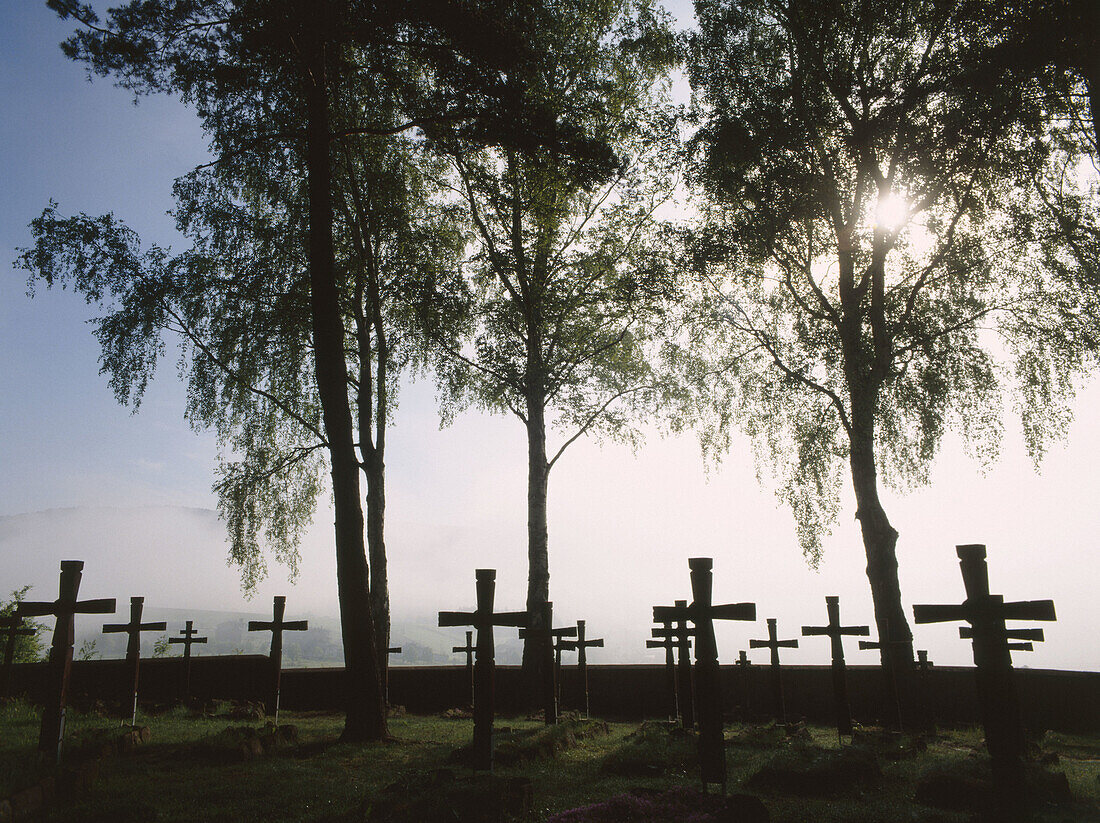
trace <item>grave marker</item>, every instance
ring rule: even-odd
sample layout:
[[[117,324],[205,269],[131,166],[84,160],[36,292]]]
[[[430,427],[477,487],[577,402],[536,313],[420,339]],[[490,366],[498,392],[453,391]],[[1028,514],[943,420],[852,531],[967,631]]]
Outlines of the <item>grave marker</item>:
[[[66,701],[73,655],[74,625],[75,614],[109,614],[115,612],[116,602],[113,598],[84,601],[77,601],[84,562],[71,560],[60,562],[59,598],[53,602],[22,602],[17,607],[16,614],[20,616],[56,616],[56,620],[49,659],[50,674],[48,692],[45,698],[38,749],[40,757],[59,763],[64,732]]]
[[[914,619],[917,624],[966,620],[971,629],[977,689],[994,780],[994,795],[1007,809],[1024,794],[1022,758],[1025,749],[1020,709],[1012,669],[1009,639],[1024,636],[1039,639],[1034,633],[1024,635],[1024,630],[1007,630],[1006,620],[1051,621],[1057,620],[1052,600],[1004,602],[1003,596],[990,594],[985,545],[959,545],[957,549],[967,599],[960,605],[914,605]]]
[[[390,647],[385,650],[387,657],[387,663],[383,670],[386,672],[386,676],[383,682],[383,700],[386,706],[389,706],[389,698],[388,687],[389,683],[388,676],[389,666],[388,659],[389,655],[402,653],[402,647]]]
[[[665,654],[666,690],[669,702],[670,720],[677,722],[682,722],[679,710],[677,690],[677,676],[674,653],[675,645],[674,639],[670,635],[666,635],[660,640],[646,640],[646,648],[664,648]],[[666,630],[672,623],[665,623]],[[653,632],[662,631],[654,628]]]
[[[704,791],[709,783],[719,783],[724,793],[726,785],[726,766],[723,736],[723,719],[718,657],[713,623],[714,619],[735,620],[756,620],[756,608],[754,603],[745,603],[714,605],[712,601],[712,558],[690,558],[689,562],[693,599],[691,605],[659,606],[653,608],[654,623],[669,620],[690,620],[694,624],[695,646],[695,679],[699,733],[699,750],[701,775]]]
[[[466,630],[466,642],[465,646],[457,646],[452,648],[452,653],[465,653],[466,659],[466,678],[469,684],[469,700],[468,705],[472,706],[474,697],[474,679],[473,654],[476,648],[473,643],[473,630]]]
[[[734,662],[738,672],[738,681],[742,710],[742,721],[747,722],[750,716],[750,694],[749,669],[752,665],[745,650],[739,650],[738,659]]]
[[[472,748],[473,768],[492,771],[493,679],[495,660],[493,626],[527,627],[529,614],[525,611],[493,613],[496,569],[477,569],[475,573],[476,578],[477,604],[474,612],[438,612],[439,627],[473,626],[477,633],[476,657],[474,664],[474,732]]]
[[[136,726],[140,657],[140,634],[144,631],[166,631],[167,625],[165,621],[141,623],[144,597],[131,597],[130,610],[130,622],[123,624],[105,624],[102,628],[103,633],[127,633],[126,661],[128,670],[129,692],[131,699],[131,726]]]
[[[577,665],[583,698],[584,714],[585,718],[589,718],[589,699],[586,654],[586,648],[604,647],[604,639],[586,639],[585,632],[586,621],[578,620],[574,632],[577,638],[575,641],[562,641],[562,646],[567,650],[576,650],[578,655]]]
[[[556,698],[560,707],[562,700],[562,689],[563,677],[561,660],[563,652],[575,650],[575,646],[566,646],[565,637],[576,637],[576,626],[562,627],[550,630],[553,640],[554,662],[554,672],[556,688]]]
[[[536,654],[541,660],[541,664],[538,668],[542,678],[537,687],[541,692],[541,700],[545,725],[555,725],[558,720],[557,687],[557,674],[554,662],[553,617],[553,603],[548,601],[541,606],[542,620],[531,620],[529,626],[519,629],[519,638],[535,640]]]
[[[842,636],[869,636],[869,625],[844,627],[840,625],[838,596],[826,596],[828,622],[826,626],[802,626],[802,636],[829,636],[831,643],[831,666],[834,694],[835,717],[838,736],[852,735],[852,728],[850,706],[847,693],[846,672]]]
[[[275,596],[273,603],[273,619],[269,621],[249,621],[247,625],[247,631],[270,631],[272,636],[269,656],[273,671],[272,695],[270,704],[273,708],[274,724],[278,725],[282,660],[282,635],[284,631],[308,631],[308,621],[304,620],[292,621],[284,621],[286,596]]]
[[[880,656],[880,662],[886,681],[886,688],[888,700],[888,709],[891,714],[889,721],[892,728],[899,732],[903,729],[901,703],[897,676],[894,668],[895,655],[882,652],[891,648],[911,647],[913,639],[883,640],[880,634],[879,641],[858,641],[859,650],[880,650]],[[886,621],[887,637],[889,636],[889,623]]]
[[[782,672],[779,655],[779,648],[798,648],[798,640],[777,640],[777,618],[767,618],[768,640],[754,639],[749,639],[749,648],[768,648],[770,652],[770,672],[772,687],[774,710],[777,723],[785,725],[786,721],[782,682]]]
[[[23,618],[16,613],[8,616],[0,617],[0,634],[4,639],[5,647],[3,659],[3,671],[2,686],[0,686],[0,697],[7,698],[10,694],[10,683],[17,636],[32,636],[36,634],[36,629],[29,626],[24,626]]]
[[[650,634],[655,637],[669,637],[673,640],[677,653],[676,686],[681,722],[684,729],[691,729],[695,727],[694,686],[690,654],[693,631],[688,625],[686,616],[667,621],[656,621],[669,628],[653,629]],[[687,605],[687,600],[675,600],[674,607],[682,615],[686,615]]]
[[[935,728],[935,721],[931,711],[931,702],[929,698],[930,685],[929,684],[930,674],[933,664],[928,658],[928,650],[917,650],[917,661],[916,665],[918,686],[918,716],[922,732],[933,732]]]
[[[207,637],[196,637],[192,619],[185,622],[185,629],[178,631],[184,637],[175,637],[169,638],[169,644],[184,644],[183,654],[185,674],[184,701],[189,700],[191,696],[190,692],[191,674],[191,646],[196,643],[205,644],[209,641]]]

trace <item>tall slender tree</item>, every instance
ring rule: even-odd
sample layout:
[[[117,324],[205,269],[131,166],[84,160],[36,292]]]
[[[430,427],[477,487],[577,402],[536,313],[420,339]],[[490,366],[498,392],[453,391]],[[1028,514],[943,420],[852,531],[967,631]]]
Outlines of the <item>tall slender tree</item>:
[[[565,121],[607,141],[621,161],[611,180],[592,186],[560,152],[487,149],[440,130],[436,138],[452,159],[457,190],[465,201],[477,246],[469,267],[474,345],[460,348],[442,341],[439,370],[452,405],[471,404],[515,415],[525,426],[528,450],[527,522],[528,610],[539,621],[549,594],[547,494],[549,473],[568,446],[587,434],[634,438],[631,412],[654,403],[662,388],[647,363],[647,348],[674,288],[660,244],[656,210],[671,198],[676,184],[676,120],[662,103],[659,89],[672,52],[667,23],[652,8],[617,2],[565,2],[562,26],[537,30],[538,49],[555,56],[550,67],[523,76],[527,87]],[[534,677],[541,664],[530,641],[524,644],[524,667]],[[548,448],[548,428],[560,429],[560,442]]]
[[[1002,388],[1012,384],[1021,394],[1025,434],[1034,456],[1063,427],[1081,350],[1057,345],[1059,317],[1048,297],[1051,288],[1026,237],[1011,231],[1007,204],[1050,160],[1044,111],[1034,83],[1002,84],[988,68],[987,40],[974,35],[974,5],[935,2],[698,1],[699,29],[689,38],[689,70],[700,119],[692,174],[705,194],[703,227],[694,236],[694,255],[707,295],[699,316],[714,335],[710,370],[701,388],[719,403],[710,430],[712,446],[725,445],[725,424],[739,419],[783,477],[782,495],[793,509],[805,554],[816,561],[821,538],[836,516],[844,463],[850,475],[884,659],[904,678],[913,651],[898,578],[897,534],[879,496],[883,479],[896,486],[924,482],[945,430],[952,426],[985,458],[997,451]],[[997,340],[1016,356],[1009,366],[995,356]]]

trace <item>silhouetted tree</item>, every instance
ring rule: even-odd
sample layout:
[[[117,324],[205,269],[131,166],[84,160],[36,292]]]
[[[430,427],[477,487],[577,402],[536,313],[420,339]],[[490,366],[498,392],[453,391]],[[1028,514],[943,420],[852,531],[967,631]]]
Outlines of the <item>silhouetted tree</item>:
[[[988,41],[974,30],[971,5],[934,2],[699,1],[698,30],[689,37],[689,69],[700,117],[692,174],[707,196],[693,252],[707,294],[698,319],[711,335],[712,356],[699,388],[718,404],[708,434],[712,448],[725,448],[728,423],[739,420],[783,478],[781,494],[795,514],[803,550],[813,562],[837,511],[844,464],[850,473],[863,539],[879,637],[892,642],[883,656],[904,676],[912,657],[911,634],[902,605],[895,550],[898,537],[880,500],[880,479],[897,486],[924,482],[946,428],[954,427],[984,459],[996,454],[1002,389],[1012,383],[1020,393],[1026,440],[1035,457],[1067,421],[1072,372],[1080,365],[1080,347],[1060,345],[1059,317],[1030,239],[1014,232],[1009,206],[1051,158],[1042,91],[1035,80],[1005,85],[988,68]],[[1010,368],[996,360],[1000,344],[1016,355]]]

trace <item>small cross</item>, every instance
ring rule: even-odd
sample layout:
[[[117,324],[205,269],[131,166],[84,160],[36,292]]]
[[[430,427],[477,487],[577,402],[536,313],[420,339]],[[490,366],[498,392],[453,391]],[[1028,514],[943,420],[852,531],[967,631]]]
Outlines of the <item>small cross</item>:
[[[646,640],[646,648],[659,649],[663,648],[665,652],[665,665],[667,689],[671,720],[678,721],[680,717],[678,702],[676,669],[674,653],[675,649],[675,640],[670,636],[664,636],[661,640]],[[661,629],[653,629],[655,633]],[[665,624],[666,628],[672,624]]]
[[[73,654],[74,614],[109,614],[115,612],[117,602],[113,599],[78,601],[77,597],[82,575],[83,561],[60,561],[59,599],[52,602],[22,602],[17,606],[16,616],[41,616],[52,615],[56,618],[49,660],[50,678],[49,694],[44,705],[38,749],[41,758],[60,762],[61,748],[64,731],[66,701]]]
[[[205,644],[209,641],[207,637],[196,637],[192,619],[185,622],[185,629],[178,631],[184,637],[169,637],[169,644],[184,644],[183,656],[185,663],[185,677],[184,700],[190,699],[191,665],[191,646],[196,643]]]
[[[589,715],[589,699],[586,654],[586,648],[604,647],[604,639],[585,639],[586,621],[578,619],[574,634],[578,638],[574,641],[562,641],[561,646],[567,650],[576,650],[578,654],[578,659],[577,663],[581,681],[583,694],[584,712],[586,719]]]
[[[831,663],[834,692],[834,707],[838,736],[852,735],[852,724],[846,684],[846,668],[843,650],[842,636],[869,636],[869,625],[844,627],[839,624],[839,596],[826,596],[828,620],[827,626],[802,626],[802,636],[828,636],[831,641]]]
[[[140,654],[140,633],[144,631],[165,631],[167,626],[165,621],[145,623],[141,623],[144,597],[131,597],[131,618],[127,624],[105,624],[101,630],[105,633],[126,633],[128,638],[127,642],[126,659],[129,671],[131,706],[131,726],[136,726]]]
[[[779,654],[779,648],[798,648],[798,639],[782,640],[777,640],[777,620],[773,618],[767,618],[768,640],[754,639],[749,639],[749,648],[768,648],[770,652],[770,666],[775,714],[777,722],[781,724],[786,724],[785,709],[783,696],[781,668]]]
[[[695,632],[687,625],[687,610],[688,604],[686,600],[675,600],[674,607],[679,615],[675,620],[659,621],[663,628],[651,630],[651,634],[656,637],[668,636],[674,640],[677,653],[676,687],[679,713],[682,727],[686,729],[693,729],[695,725],[694,696],[693,679],[690,655],[691,647],[691,638]]]
[[[466,637],[466,642],[465,646],[457,646],[452,648],[452,653],[465,653],[466,659],[465,665],[466,669],[467,679],[469,683],[469,706],[473,704],[474,687],[473,672],[473,654],[476,648],[473,643],[473,631],[468,629],[465,633]]]
[[[891,714],[890,723],[893,729],[901,731],[902,725],[901,699],[898,684],[898,679],[894,668],[895,654],[880,654],[880,663],[886,679],[886,688],[889,706],[888,710]],[[912,639],[903,637],[895,640],[886,639],[880,634],[879,641],[858,641],[859,650],[877,650],[881,652],[893,649],[909,649],[912,645]],[[884,624],[886,628],[885,637],[889,639],[889,621]]]
[[[247,625],[247,631],[270,631],[272,635],[269,657],[271,661],[273,672],[273,684],[271,702],[273,708],[274,722],[277,727],[279,714],[282,659],[282,635],[284,631],[308,631],[308,621],[304,620],[292,621],[284,621],[285,607],[286,600],[285,596],[275,596],[273,603],[273,619],[269,621],[249,621]]]
[[[534,640],[537,659],[541,661],[541,684],[544,719],[546,725],[556,725],[558,718],[557,691],[557,670],[554,659],[553,606],[549,600],[541,605],[541,620],[531,620],[528,626],[519,629],[519,637],[526,640]]]
[[[493,681],[495,662],[494,626],[528,627],[528,611],[494,613],[495,581],[496,569],[477,569],[475,573],[477,597],[476,609],[472,612],[439,612],[438,623],[440,627],[473,626],[477,633],[476,655],[474,665],[474,717],[473,768],[492,771]]]
[[[30,626],[25,626],[22,617],[17,614],[0,617],[0,637],[3,637],[5,642],[3,662],[3,684],[0,697],[8,697],[10,692],[10,681],[16,644],[18,636],[35,636],[38,630]]]

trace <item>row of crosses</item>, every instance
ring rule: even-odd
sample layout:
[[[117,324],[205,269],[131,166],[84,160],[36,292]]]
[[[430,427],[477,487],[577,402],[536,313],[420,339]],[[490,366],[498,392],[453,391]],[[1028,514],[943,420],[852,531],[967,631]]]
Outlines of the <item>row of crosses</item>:
[[[1003,804],[1018,801],[1023,790],[1022,759],[1024,744],[1019,703],[1012,678],[1011,651],[1032,651],[1032,642],[1045,639],[1042,629],[1007,629],[1006,620],[1055,621],[1054,603],[1049,600],[1005,603],[1003,596],[990,594],[985,545],[957,546],[967,599],[960,605],[914,605],[915,624],[962,620],[970,624],[960,628],[960,638],[972,640],[978,693],[994,779],[994,794]],[[654,606],[653,619],[658,625],[646,647],[664,649],[672,710],[686,727],[697,726],[700,769],[704,790],[710,784],[726,785],[726,766],[722,727],[723,719],[717,650],[714,637],[713,620],[756,620],[756,607],[754,603],[713,604],[712,558],[691,558],[689,564],[693,602],[678,601],[672,606]],[[851,735],[852,724],[847,694],[843,636],[869,636],[869,626],[842,626],[838,596],[826,597],[828,620],[825,626],[802,626],[802,636],[822,636],[830,638],[835,721],[838,735]],[[779,649],[797,647],[797,639],[779,640],[776,619],[768,618],[768,639],[750,639],[749,648],[769,648],[772,695],[776,720],[785,723]],[[931,665],[924,650],[919,650],[916,666],[923,684]],[[894,673],[888,671],[891,695],[900,729],[900,710]],[[884,649],[889,641],[859,641],[860,649]],[[742,650],[736,663],[743,674],[750,663]],[[688,656],[692,639],[695,644],[695,666],[692,670]],[[920,703],[927,707],[922,687]]]
[[[472,764],[474,769],[491,771],[493,760],[492,732],[494,715],[495,626],[518,628],[520,637],[535,641],[542,665],[541,669],[540,696],[545,722],[551,724],[557,722],[558,710],[561,654],[565,651],[576,651],[578,655],[578,671],[582,682],[585,716],[589,715],[586,649],[605,645],[603,640],[587,638],[585,621],[578,621],[576,626],[553,628],[552,603],[546,603],[536,616],[527,611],[494,612],[496,569],[477,569],[475,573],[476,593],[476,609],[472,612],[439,611],[438,622],[439,627],[473,627],[473,631],[466,631],[466,645],[453,647],[454,653],[465,653],[470,682],[474,721],[472,748]]]

